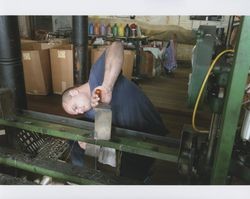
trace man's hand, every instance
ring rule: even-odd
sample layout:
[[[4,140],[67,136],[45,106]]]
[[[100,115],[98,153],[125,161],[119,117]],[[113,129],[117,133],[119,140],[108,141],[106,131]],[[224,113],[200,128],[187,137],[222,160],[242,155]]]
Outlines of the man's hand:
[[[104,86],[99,86],[95,88],[92,93],[91,98],[91,106],[94,108],[95,107],[101,102],[109,104],[111,102],[112,96],[112,90]],[[99,89],[101,90],[101,100],[99,97],[96,93],[96,90]]]
[[[85,142],[78,141],[79,146],[83,149],[85,150],[86,148],[87,143]]]

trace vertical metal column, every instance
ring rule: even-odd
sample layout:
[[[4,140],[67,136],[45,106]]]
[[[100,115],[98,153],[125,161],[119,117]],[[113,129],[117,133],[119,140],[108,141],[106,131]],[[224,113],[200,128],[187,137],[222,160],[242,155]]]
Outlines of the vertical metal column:
[[[133,74],[135,78],[139,78],[140,74],[140,68],[141,60],[140,55],[141,57],[140,46],[140,40],[135,40],[136,55],[135,60],[134,74]]]
[[[250,36],[249,32],[250,28],[250,17],[244,17],[242,21],[240,35],[236,48],[234,64],[232,69],[226,96],[224,105],[223,109],[222,118],[221,128],[219,134],[218,142],[215,154],[214,163],[212,170],[211,184],[225,184],[229,169],[234,141],[241,108],[242,101],[248,73],[250,66],[250,58],[249,54],[250,46]]]
[[[210,166],[211,165],[211,161],[212,155],[214,151],[214,149],[215,141],[218,129],[219,119],[220,119],[220,115],[216,113],[213,113],[213,114],[210,127],[210,131],[208,139],[208,145],[207,158],[207,162]]]
[[[23,67],[22,65],[21,54],[20,40],[18,24],[18,18],[15,16],[0,16],[0,88],[10,88],[13,93],[14,97],[15,107],[19,109],[26,109],[26,98],[24,82]]]
[[[74,83],[77,84],[82,84],[86,82],[87,82],[89,73],[88,64],[88,16],[73,16],[73,35],[74,55]]]
[[[225,42],[227,49],[229,47],[230,41],[230,37],[232,32],[233,26],[234,16],[230,16],[229,19],[228,26],[227,30],[226,43]]]

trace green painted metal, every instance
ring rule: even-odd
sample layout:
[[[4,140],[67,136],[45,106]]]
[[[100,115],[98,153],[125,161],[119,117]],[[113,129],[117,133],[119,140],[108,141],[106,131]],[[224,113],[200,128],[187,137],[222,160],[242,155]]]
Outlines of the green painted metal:
[[[47,122],[38,120],[31,118],[18,116],[15,121],[9,121],[0,119],[0,124],[3,125],[14,127],[27,130],[56,137],[73,140],[80,141],[85,141],[85,142],[103,146],[113,148],[122,151],[136,154],[172,162],[177,163],[178,157],[178,149],[168,147],[163,144],[160,144],[160,142],[146,142],[142,139],[136,138],[130,138],[119,136],[112,137],[112,141],[100,140],[96,140],[92,139],[93,131],[81,129],[64,125]]]
[[[37,166],[32,164],[28,164],[24,162],[15,160],[11,158],[4,158],[0,157],[0,163],[3,164],[17,168],[25,170],[30,172],[37,173],[43,175],[49,176],[67,181],[76,183],[81,184],[90,184],[95,185],[99,184],[94,181],[87,180],[83,178],[77,177],[70,175],[66,175],[65,173],[52,170],[52,168],[48,169]]]
[[[208,90],[214,90],[215,86],[217,90],[219,88],[221,89],[225,89],[227,85],[228,81],[229,74],[231,70],[231,67],[228,66],[228,64],[220,63],[220,65],[213,68],[213,79],[211,79],[208,83]],[[224,99],[219,97],[217,93],[217,95],[212,95],[212,94],[208,92],[207,95],[207,101],[212,112],[215,113],[221,114],[223,109]]]
[[[79,184],[92,185],[98,185],[117,184],[115,185],[124,184],[139,184],[139,182],[130,180],[126,178],[119,177],[112,175],[106,174],[102,172],[102,173],[93,169],[89,169],[78,167],[76,167],[66,163],[54,160],[43,159],[33,158],[28,155],[24,153],[16,152],[12,150],[0,147],[0,164],[4,164],[13,167],[25,170],[33,173],[50,176],[54,178]]]
[[[27,110],[22,110],[22,115],[23,117],[34,118],[37,120],[53,123],[59,124],[72,127],[75,127],[79,129],[88,130],[92,131],[94,128],[94,124],[95,123],[82,120],[75,119],[61,116],[44,113]],[[150,134],[138,131],[116,127],[112,125],[112,136],[118,136],[127,137],[140,138],[144,140],[157,141],[155,142],[159,141],[163,144],[167,146],[178,148],[179,148],[180,142],[178,139],[172,137],[166,136],[160,136],[156,134]]]
[[[212,169],[211,184],[226,184],[226,180],[228,173],[232,152],[233,145],[241,108],[242,101],[248,73],[250,65],[249,46],[250,48],[250,36],[249,32],[250,28],[250,17],[243,17],[243,21],[242,21],[240,38],[238,44],[236,48],[234,64],[233,63],[232,71],[229,78],[229,82],[226,95],[222,116],[221,129],[219,133],[219,137],[214,160],[214,164]]]
[[[199,92],[203,81],[208,70],[209,66],[211,62],[213,50],[215,43],[216,27],[214,26],[200,26],[198,31],[197,34],[197,39],[196,46],[193,53],[192,75],[191,76],[188,88],[188,104],[189,108],[194,106]]]
[[[223,108],[223,101],[224,103],[223,99],[217,97],[211,96],[209,96],[209,98],[208,103],[210,108],[213,113],[221,113]]]

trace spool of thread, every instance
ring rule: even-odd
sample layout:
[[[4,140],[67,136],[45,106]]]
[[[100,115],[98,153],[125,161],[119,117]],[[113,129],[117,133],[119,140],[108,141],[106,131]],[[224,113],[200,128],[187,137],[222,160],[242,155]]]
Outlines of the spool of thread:
[[[98,23],[95,23],[94,28],[94,34],[96,35],[100,35],[100,28]]]
[[[134,23],[130,25],[132,35],[130,36],[135,37],[136,37],[136,27],[137,29],[136,23],[135,25]]]
[[[124,28],[122,24],[119,24],[118,29],[118,36],[120,37],[124,37]]]
[[[106,28],[106,35],[110,37],[114,34],[112,34],[112,29],[110,24],[108,24]]]
[[[100,28],[100,32],[101,36],[106,36],[106,26],[103,24],[101,24]]]
[[[130,35],[130,28],[128,24],[127,24],[124,29],[124,35],[125,37],[129,37]]]
[[[118,28],[116,22],[112,28],[113,37],[117,37],[118,33]]]
[[[94,33],[94,28],[93,23],[91,23],[89,24],[88,33],[89,35],[93,35]]]

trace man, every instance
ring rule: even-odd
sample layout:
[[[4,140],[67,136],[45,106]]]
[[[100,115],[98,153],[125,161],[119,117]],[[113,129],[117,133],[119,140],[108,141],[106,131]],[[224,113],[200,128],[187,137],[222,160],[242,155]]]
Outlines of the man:
[[[123,45],[119,42],[114,42],[101,56],[92,67],[90,73],[88,82],[80,86],[68,90],[63,94],[62,105],[66,112],[73,115],[84,114],[89,119],[94,120],[94,112],[93,108],[97,106],[100,101],[111,105],[112,113],[112,124],[116,126],[128,129],[141,131],[147,133],[161,135],[165,135],[167,131],[160,116],[157,112],[148,98],[144,94],[137,85],[125,78],[121,73],[123,62]],[[149,169],[153,162],[153,158],[150,158],[124,152],[122,156],[120,172],[121,176],[131,177],[139,180],[143,180],[147,177]],[[80,147],[77,145],[78,149],[73,155],[78,156],[84,155],[79,149],[81,148],[85,149],[85,143],[79,143]],[[95,93],[96,89],[101,89],[101,100]],[[75,163],[79,165],[79,161],[75,159]]]

